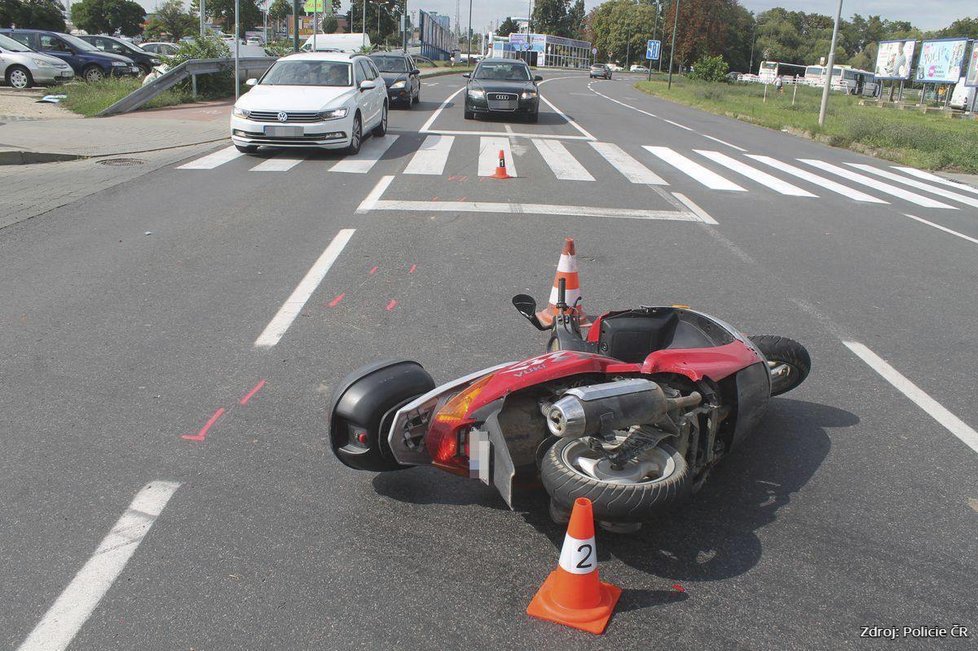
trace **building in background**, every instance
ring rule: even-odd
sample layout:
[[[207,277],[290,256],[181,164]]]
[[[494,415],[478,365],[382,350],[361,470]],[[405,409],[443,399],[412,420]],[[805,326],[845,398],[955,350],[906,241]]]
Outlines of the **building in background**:
[[[539,67],[557,67],[581,69],[588,68],[592,61],[592,44],[586,41],[544,34],[511,33],[508,37],[487,34],[488,47],[487,56],[525,60],[529,65]]]

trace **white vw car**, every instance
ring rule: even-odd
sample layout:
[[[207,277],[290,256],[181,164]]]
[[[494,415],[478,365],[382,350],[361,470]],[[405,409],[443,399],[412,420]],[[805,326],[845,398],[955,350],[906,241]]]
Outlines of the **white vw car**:
[[[279,60],[258,80],[250,79],[245,83],[253,87],[240,97],[234,106],[230,123],[232,141],[240,152],[255,153],[259,146],[282,147],[312,147],[330,149],[344,149],[353,154],[359,152],[365,132],[370,131],[376,136],[385,136],[388,119],[388,98],[386,86],[370,57],[337,53],[316,52],[290,55]]]

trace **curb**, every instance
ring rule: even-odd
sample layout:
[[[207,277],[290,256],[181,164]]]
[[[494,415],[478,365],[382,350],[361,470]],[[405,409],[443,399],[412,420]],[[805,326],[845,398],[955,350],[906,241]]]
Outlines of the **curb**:
[[[55,153],[35,152],[16,150],[0,150],[0,166],[5,165],[20,165],[68,161],[88,158],[88,156],[71,154]]]

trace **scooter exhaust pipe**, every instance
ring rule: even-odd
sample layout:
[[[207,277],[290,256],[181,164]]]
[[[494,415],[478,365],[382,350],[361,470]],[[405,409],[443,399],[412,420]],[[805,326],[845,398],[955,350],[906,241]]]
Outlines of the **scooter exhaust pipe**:
[[[624,429],[637,424],[655,422],[671,409],[694,407],[703,400],[698,393],[675,399],[668,398],[656,382],[639,378],[634,378],[570,389],[550,407],[547,413],[547,423],[549,431],[555,436],[571,438],[593,435],[618,429]]]

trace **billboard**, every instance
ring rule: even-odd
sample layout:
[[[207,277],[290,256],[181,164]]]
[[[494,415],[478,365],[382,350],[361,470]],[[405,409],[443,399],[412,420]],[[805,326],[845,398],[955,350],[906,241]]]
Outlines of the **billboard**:
[[[419,13],[420,22],[419,26],[422,56],[437,60],[447,59],[457,47],[457,41],[449,31],[433,16],[422,9]]]
[[[904,80],[909,79],[912,69],[916,40],[904,40],[880,41],[878,48],[878,53],[875,68],[875,75],[878,80]]]
[[[967,86],[978,86],[978,41],[975,41],[969,61],[970,61],[965,84]]]
[[[917,68],[916,81],[926,83],[956,83],[963,74],[962,64],[964,59],[968,43],[968,38],[929,40],[923,41]]]

